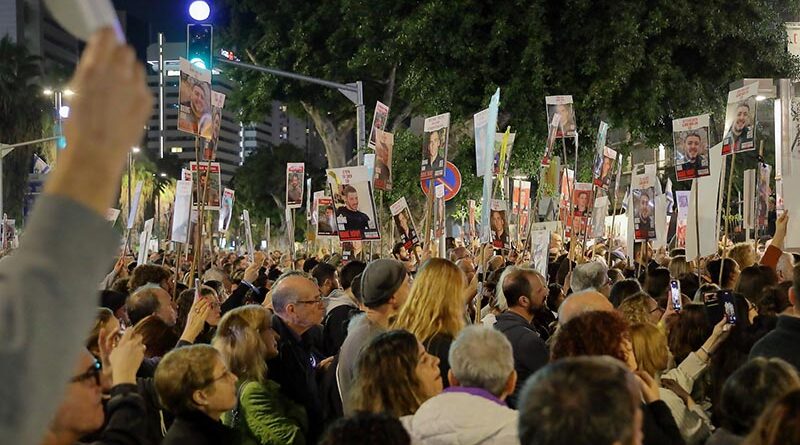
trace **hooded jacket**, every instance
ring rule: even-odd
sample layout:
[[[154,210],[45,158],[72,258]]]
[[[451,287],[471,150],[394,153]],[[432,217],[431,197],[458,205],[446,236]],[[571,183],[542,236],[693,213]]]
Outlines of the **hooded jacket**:
[[[323,320],[323,347],[325,355],[332,356],[338,353],[347,335],[347,326],[352,317],[360,311],[352,296],[346,291],[339,289],[335,289],[331,293],[325,300],[326,308],[326,314]]]
[[[506,404],[487,391],[479,388],[451,387],[440,394],[428,400],[419,407],[415,414],[402,417],[401,421],[411,437],[413,445],[482,445],[497,444],[507,445],[519,444],[518,433],[518,412],[507,407]]]
[[[516,407],[517,397],[522,386],[528,378],[539,369],[547,364],[549,359],[549,352],[547,347],[533,327],[525,318],[513,312],[507,311],[496,317],[494,328],[503,333],[508,339],[512,346],[514,361],[514,366],[518,376],[517,384],[513,394],[508,397],[509,406]]]

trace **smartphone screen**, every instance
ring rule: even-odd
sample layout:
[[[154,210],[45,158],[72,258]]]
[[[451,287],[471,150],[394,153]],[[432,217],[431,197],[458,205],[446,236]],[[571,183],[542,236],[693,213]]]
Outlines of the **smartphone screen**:
[[[680,312],[681,308],[682,308],[681,301],[680,283],[676,280],[670,280],[670,291],[671,299],[673,307],[676,312]]]
[[[728,324],[736,324],[737,322],[736,310],[734,300],[734,296],[732,292],[728,290],[720,290],[718,292],[719,300],[722,306],[724,315]]]

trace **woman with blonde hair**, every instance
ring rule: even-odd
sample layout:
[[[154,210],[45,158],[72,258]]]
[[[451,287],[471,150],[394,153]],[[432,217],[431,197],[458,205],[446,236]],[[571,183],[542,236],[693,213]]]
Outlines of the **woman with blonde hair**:
[[[645,292],[640,292],[624,299],[617,308],[617,309],[629,323],[647,323],[658,324],[665,312],[658,304],[656,300]]]
[[[417,274],[410,291],[407,302],[400,311],[392,327],[396,329],[404,329],[415,335],[422,343],[427,351],[438,358],[442,381],[447,383],[447,375],[450,368],[448,358],[449,349],[452,342],[465,325],[466,306],[463,298],[466,282],[463,272],[451,261],[439,258],[432,258],[423,263]]]
[[[270,312],[265,308],[257,305],[245,305],[229,311],[220,321],[212,344],[220,353],[231,372],[238,376],[237,388],[238,400],[237,408],[223,416],[223,422],[238,432],[236,444],[251,445],[305,444],[308,420],[304,409],[281,394],[279,385],[268,379],[266,361],[278,355],[277,345],[278,335],[272,328]]]
[[[638,368],[650,374],[659,385],[659,397],[667,404],[686,443],[690,445],[702,443],[711,435],[713,427],[709,418],[701,407],[690,397],[696,378],[701,375],[708,365],[710,356],[727,334],[728,324],[723,320],[715,326],[711,335],[697,351],[693,352],[674,369],[667,370],[670,366],[670,357],[667,338],[661,329],[650,323],[635,323],[630,327],[632,349]]]

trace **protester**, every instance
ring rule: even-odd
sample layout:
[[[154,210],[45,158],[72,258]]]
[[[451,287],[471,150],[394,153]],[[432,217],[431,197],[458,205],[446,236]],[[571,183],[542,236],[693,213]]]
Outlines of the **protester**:
[[[426,401],[414,413],[401,419],[415,443],[462,443],[485,444],[508,444],[517,443],[517,432],[518,412],[507,407],[504,401],[516,388],[517,375],[514,366],[511,344],[502,334],[488,327],[471,326],[462,330],[451,346],[449,356],[451,367],[448,376],[450,387]]]
[[[546,366],[531,377],[523,387],[519,407],[519,440],[522,445],[553,445],[560,444],[593,445],[641,444],[643,415],[640,406],[640,396],[639,384],[633,374],[625,369],[620,362],[608,357],[572,357],[562,359]]]
[[[347,418],[340,419],[330,426],[319,445],[371,445],[377,443],[384,445],[411,445],[411,438],[397,418],[387,413],[377,413],[361,412]]]
[[[150,283],[138,288],[130,295],[126,303],[126,308],[130,322],[134,325],[149,315],[154,315],[170,327],[175,326],[177,319],[177,315],[176,308],[173,302],[170,294],[157,284]]]
[[[800,340],[800,318],[794,315],[783,315],[778,318],[775,330],[767,334],[753,346],[750,352],[750,357],[773,357],[780,358],[793,365],[796,369],[800,369],[800,351],[796,350]],[[800,265],[794,267],[794,278],[792,286],[789,290],[789,299],[794,309],[793,314],[800,314]]]
[[[592,290],[588,290],[575,293],[566,298],[559,309],[558,323],[562,325],[574,318],[586,312],[597,311],[613,311],[614,309],[607,297],[600,293]]]
[[[508,406],[515,407],[519,391],[527,378],[547,363],[549,353],[546,345],[532,326],[535,310],[544,307],[547,290],[544,279],[539,273],[528,269],[516,269],[503,280],[503,293],[508,305],[508,310],[498,316],[494,328],[503,333],[511,344],[513,353],[514,367],[518,377],[516,386],[508,399]]]
[[[129,282],[129,290],[133,292],[145,285],[152,284],[159,286],[163,289],[171,296],[174,290],[174,282],[173,275],[170,270],[162,266],[146,264],[136,266],[132,273]]]
[[[658,301],[643,291],[627,298],[621,302],[617,309],[629,323],[647,323],[658,324],[667,312],[659,306]]]
[[[360,301],[354,294],[351,288],[356,276],[360,281],[361,275],[366,267],[365,263],[358,261],[352,261],[341,268],[340,280],[343,289],[334,289],[326,299],[326,313],[323,322],[323,337],[325,342],[324,349],[326,355],[332,356],[338,352],[347,335],[347,325],[354,315],[360,312]]]
[[[323,319],[324,311],[323,299],[319,287],[310,279],[298,272],[283,277],[277,281],[272,292],[272,302],[275,312],[272,322],[273,329],[278,333],[278,356],[266,361],[272,379],[280,385],[281,392],[292,401],[304,407],[309,419],[320,419],[322,415],[321,397],[317,383],[317,370],[320,360],[314,353],[310,339],[303,335],[312,328],[319,325]],[[314,442],[322,432],[322,425],[318,422],[310,422],[307,441]]]
[[[625,279],[614,284],[611,289],[609,296],[609,299],[616,309],[626,298],[636,294],[642,292],[642,288],[638,281],[634,279]]]
[[[281,444],[306,444],[305,433],[308,429],[308,419],[303,407],[293,402],[281,393],[279,385],[268,377],[266,361],[278,355],[277,334],[272,328],[272,321],[269,312],[261,306],[248,305],[230,311],[222,318],[212,344],[220,353],[227,366],[239,379],[237,385],[238,403],[231,413],[223,416],[223,422],[234,429],[237,434],[236,444],[276,445]]]
[[[228,369],[219,353],[210,345],[192,345],[172,351],[161,360],[155,374],[155,384],[160,398],[165,406],[176,418],[163,440],[162,445],[173,445],[190,443],[211,445],[232,443],[234,432],[220,422],[222,415],[236,406],[236,386],[237,376]]]
[[[465,325],[466,317],[464,294],[466,287],[464,274],[448,259],[432,258],[423,263],[416,276],[408,297],[408,301],[401,309],[393,325],[393,329],[405,329],[415,335],[423,344],[427,351],[438,358],[442,381],[446,383],[449,367],[448,355],[451,343]]]
[[[800,379],[796,370],[786,362],[780,359],[755,358],[740,368],[727,379],[722,390],[719,410],[721,414],[720,426],[705,444],[710,445],[721,445],[738,444],[742,442],[742,438],[752,430],[758,418],[771,403],[779,399],[786,394],[800,389]]]
[[[769,408],[765,410],[748,436],[741,444],[746,445],[776,445],[794,443],[800,443],[800,426],[797,422],[800,418],[800,390],[793,390],[774,402]]]
[[[611,284],[607,274],[607,268],[601,262],[592,261],[575,267],[572,272],[570,284],[570,288],[576,293],[586,290],[594,290],[608,297],[611,289]]]
[[[371,339],[389,328],[390,319],[396,315],[406,302],[409,294],[411,285],[405,267],[400,261],[387,259],[380,259],[372,262],[365,268],[361,280],[361,290],[365,312],[354,317],[349,324],[347,337],[341,347],[336,372],[340,399],[343,405],[343,413],[353,412],[349,407],[350,393],[360,351],[369,343]]]
[[[415,413],[422,403],[441,392],[444,386],[439,372],[439,359],[426,351],[424,347],[413,334],[402,330],[393,330],[379,334],[371,340],[359,355],[352,390],[349,394],[350,400],[348,404],[352,412],[368,412],[375,413],[386,412],[394,416],[399,417]]]
[[[311,275],[316,281],[324,298],[327,298],[332,291],[340,289],[339,274],[335,267],[327,263],[320,263],[311,270]]]

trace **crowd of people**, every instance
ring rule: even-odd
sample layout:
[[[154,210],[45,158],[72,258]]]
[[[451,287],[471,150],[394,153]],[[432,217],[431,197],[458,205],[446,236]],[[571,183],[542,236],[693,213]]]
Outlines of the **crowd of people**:
[[[91,40],[72,83],[78,92],[66,133],[72,142],[39,202],[19,249],[0,261],[0,374],[5,378],[0,419],[0,435],[11,443],[70,444],[433,444],[766,445],[800,443],[800,350],[800,262],[783,250],[789,214],[778,217],[775,233],[763,253],[751,244],[721,245],[716,255],[691,260],[682,249],[652,251],[648,243],[636,244],[631,262],[598,243],[575,261],[557,235],[552,239],[547,275],[535,271],[526,254],[487,244],[463,246],[450,239],[446,258],[411,255],[399,244],[389,256],[344,260],[337,253],[213,252],[196,259],[197,269],[179,263],[173,253],[160,251],[140,265],[124,252],[115,256],[116,237],[103,219],[128,148],[140,134],[150,106],[142,71],[131,50],[116,43],[108,29]],[[710,301],[723,290],[733,295],[717,319]],[[131,118],[120,121],[104,111],[110,99]]]

